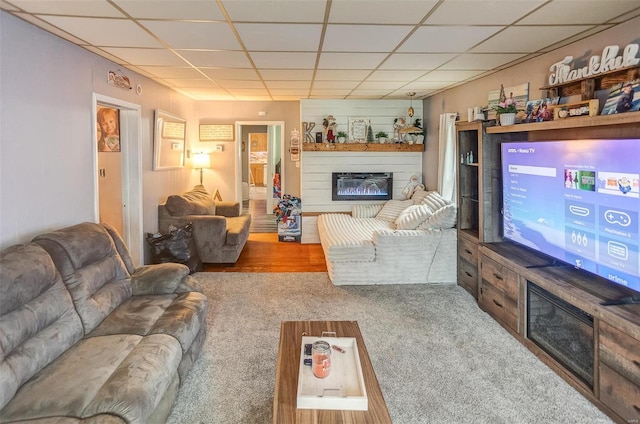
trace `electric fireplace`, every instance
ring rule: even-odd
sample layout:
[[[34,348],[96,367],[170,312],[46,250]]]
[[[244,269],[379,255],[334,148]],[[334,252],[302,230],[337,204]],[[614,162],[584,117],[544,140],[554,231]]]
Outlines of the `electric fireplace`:
[[[332,173],[332,200],[336,201],[355,200],[388,200],[392,198],[393,178],[393,173],[366,173],[368,172],[356,173],[345,172],[343,173]]]
[[[527,285],[527,337],[540,347],[586,384],[593,388],[594,343],[593,316],[571,305],[528,280]]]

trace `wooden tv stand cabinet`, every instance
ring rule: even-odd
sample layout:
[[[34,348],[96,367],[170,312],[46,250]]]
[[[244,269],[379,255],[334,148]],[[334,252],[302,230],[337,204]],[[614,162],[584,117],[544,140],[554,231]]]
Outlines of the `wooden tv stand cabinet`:
[[[601,301],[629,296],[629,289],[609,283],[604,279],[567,266],[547,267],[549,259],[530,250],[502,240],[502,192],[500,146],[501,142],[613,138],[640,138],[640,111],[623,114],[565,119],[560,121],[513,125],[500,127],[489,121],[457,122],[457,157],[462,159],[458,171],[458,283],[477,299],[479,306],[558,374],[615,421],[619,423],[640,423],[640,305],[602,306]],[[527,337],[527,280],[593,317],[593,385],[587,384]],[[473,161],[464,160],[468,151],[473,153]]]
[[[603,300],[620,298],[629,295],[629,290],[608,283],[603,279],[575,269],[570,266],[547,266],[549,259],[509,242],[483,244],[479,245],[479,265],[480,271],[478,301],[480,307],[488,313],[508,331],[565,380],[617,422],[622,423],[640,422],[640,304],[613,306],[600,305]],[[583,382],[527,337],[527,284],[528,280],[593,317],[594,351],[593,388]]]

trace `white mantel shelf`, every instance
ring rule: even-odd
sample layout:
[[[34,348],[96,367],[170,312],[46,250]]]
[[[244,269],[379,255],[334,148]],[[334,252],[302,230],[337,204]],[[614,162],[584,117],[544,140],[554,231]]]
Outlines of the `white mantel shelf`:
[[[424,144],[388,143],[383,144],[373,143],[347,143],[343,144],[337,143],[302,143],[302,151],[315,151],[319,152],[324,151],[330,152],[334,151],[369,152],[424,152]]]

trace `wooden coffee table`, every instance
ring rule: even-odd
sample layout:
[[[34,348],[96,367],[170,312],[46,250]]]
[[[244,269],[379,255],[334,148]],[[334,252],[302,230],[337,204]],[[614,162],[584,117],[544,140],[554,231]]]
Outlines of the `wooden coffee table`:
[[[366,348],[357,321],[288,321],[281,324],[280,340],[277,361],[273,413],[273,424],[294,423],[300,424],[315,423],[367,424],[382,423],[392,423],[391,419]],[[296,404],[302,335],[320,337],[323,332],[335,332],[337,337],[355,337],[357,345],[368,399],[368,411],[329,410],[297,409]]]

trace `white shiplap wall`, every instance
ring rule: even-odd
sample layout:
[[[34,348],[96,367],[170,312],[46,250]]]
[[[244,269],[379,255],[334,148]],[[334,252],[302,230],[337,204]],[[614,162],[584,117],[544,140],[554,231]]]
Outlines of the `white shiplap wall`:
[[[393,172],[393,198],[400,198],[402,190],[409,182],[410,177],[415,174],[421,175],[422,157],[422,152],[324,152],[306,151],[302,153],[301,170],[301,185],[303,212],[350,212],[353,204],[365,204],[380,203],[380,201],[332,201],[332,172]]]
[[[423,152],[374,152],[302,151],[300,176],[302,207],[303,213],[334,212],[350,212],[353,205],[379,203],[379,201],[332,201],[331,178],[333,172],[393,172],[393,198],[400,198],[402,190],[409,182],[410,177],[415,174],[420,175],[421,180]],[[313,132],[322,130],[322,119],[328,115],[333,115],[336,119],[338,131],[348,132],[348,118],[370,118],[373,132],[384,131],[392,136],[394,118],[403,117],[412,123],[414,119],[422,117],[422,102],[413,102],[415,113],[413,118],[406,117],[406,111],[411,104],[409,100],[301,100],[301,121],[306,122],[316,122]],[[303,216],[302,235],[302,243],[319,243],[315,216]]]

